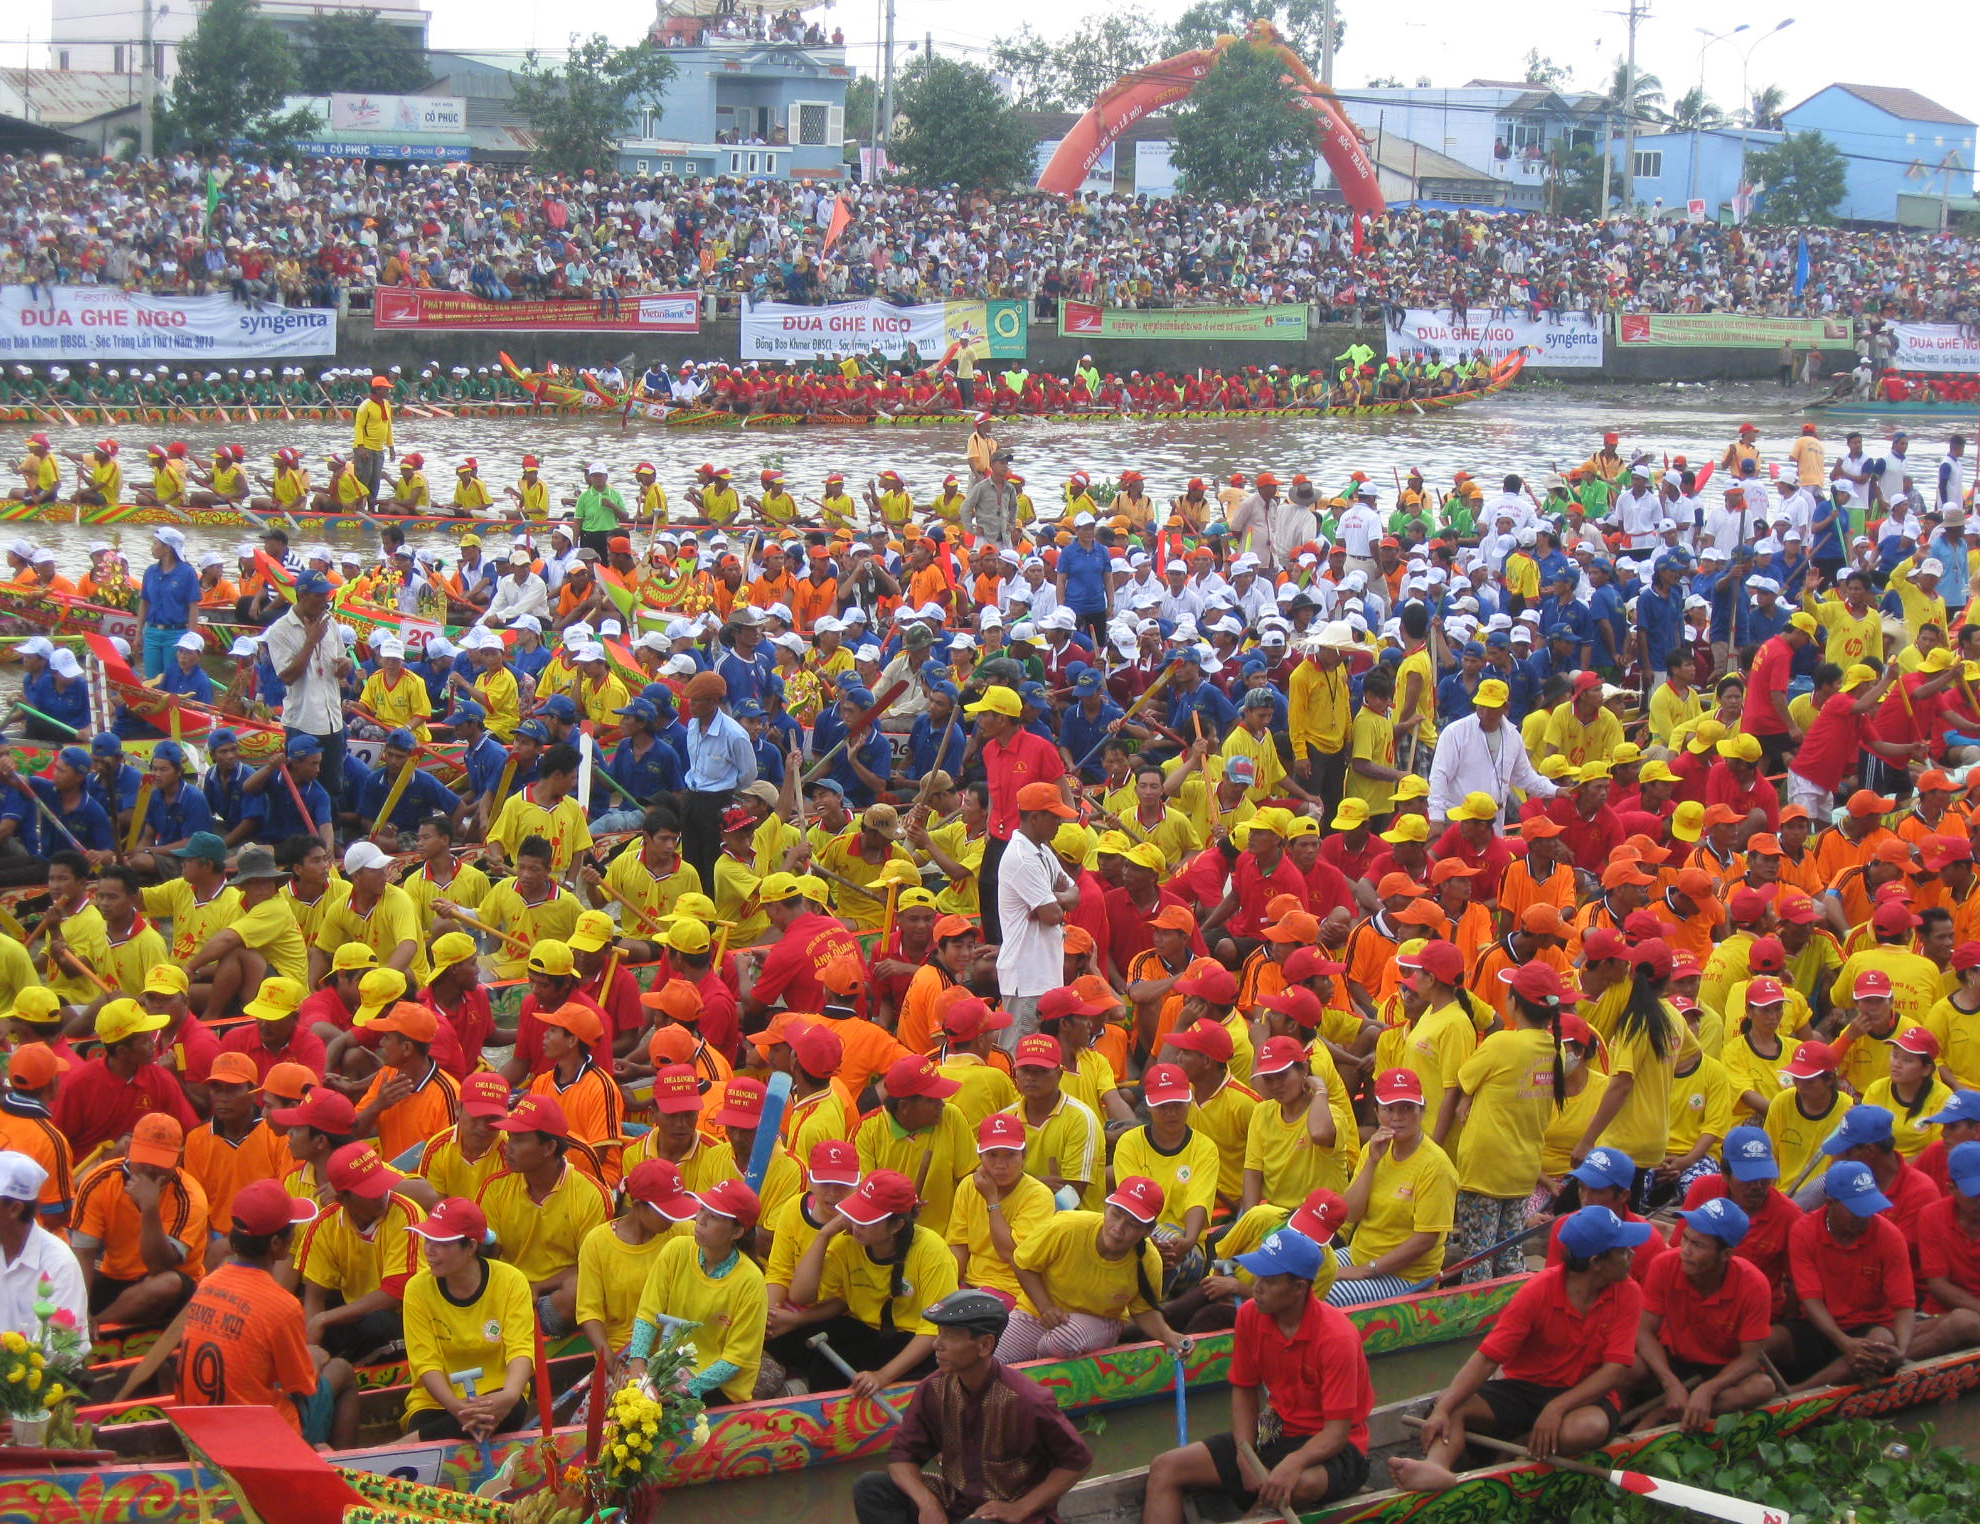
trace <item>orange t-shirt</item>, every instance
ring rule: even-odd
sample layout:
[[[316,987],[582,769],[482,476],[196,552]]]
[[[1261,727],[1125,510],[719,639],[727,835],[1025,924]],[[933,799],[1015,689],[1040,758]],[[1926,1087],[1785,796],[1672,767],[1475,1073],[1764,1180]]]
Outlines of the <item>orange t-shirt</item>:
[[[890,1033],[869,1020],[857,1017],[840,1019],[820,1016],[820,1020],[840,1038],[844,1058],[837,1075],[852,1096],[859,1096],[875,1076],[883,1073],[897,1060],[908,1055],[909,1050]]]
[[[459,1083],[436,1062],[432,1062],[428,1074],[408,1097],[377,1114],[378,1152],[389,1165],[410,1150],[422,1147],[428,1140],[459,1121]],[[358,1104],[360,1112],[376,1098],[386,1081],[398,1071],[381,1067]]]
[[[598,1162],[601,1184],[616,1188],[620,1177],[619,1152],[622,1135],[623,1101],[617,1086],[589,1057],[569,1086],[559,1086],[554,1067],[536,1075],[530,1083],[529,1093],[555,1096],[569,1123],[571,1137],[593,1146]]]
[[[142,1213],[127,1192],[127,1166],[113,1163],[86,1175],[78,1190],[73,1222],[73,1241],[78,1248],[100,1247],[97,1274],[115,1281],[133,1282],[152,1274],[140,1251]],[[161,1187],[160,1214],[165,1233],[187,1250],[177,1268],[195,1281],[203,1277],[209,1228],[208,1204],[202,1187],[181,1169]]]
[[[186,1136],[184,1166],[206,1193],[213,1230],[224,1233],[232,1229],[231,1202],[239,1189],[260,1179],[279,1179],[293,1165],[285,1143],[263,1122],[259,1122],[237,1143],[218,1137],[209,1121]]]
[[[907,583],[907,597],[915,606],[924,606],[931,603],[947,608],[953,583],[938,562],[911,574]]]
[[[828,577],[822,582],[816,582],[807,577],[795,584],[791,605],[798,627],[808,633],[818,619],[836,613],[838,584],[836,577]]]
[[[303,1427],[294,1398],[309,1398],[318,1386],[318,1375],[306,1343],[304,1314],[298,1297],[279,1286],[265,1270],[228,1262],[202,1281],[187,1308],[176,1393],[178,1403],[191,1406],[247,1405],[272,1407],[299,1436]]]

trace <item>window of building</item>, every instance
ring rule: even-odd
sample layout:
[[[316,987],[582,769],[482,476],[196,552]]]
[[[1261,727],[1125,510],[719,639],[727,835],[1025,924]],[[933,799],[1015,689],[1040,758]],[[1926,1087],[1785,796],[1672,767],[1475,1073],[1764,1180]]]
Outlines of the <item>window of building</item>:
[[[60,50],[57,56],[57,66],[60,71],[68,72],[70,68],[70,53],[66,50]]]
[[[649,161],[643,158],[634,160],[634,169],[636,173],[644,174],[649,173]]]
[[[1633,154],[1633,174],[1636,179],[1661,179],[1663,174],[1662,163],[1663,154],[1661,150],[1639,150]]]
[[[125,51],[122,45],[113,46],[112,73],[125,73]]]
[[[842,106],[822,101],[801,101],[791,103],[787,109],[786,141],[795,144],[832,147],[842,146],[844,138],[844,112]]]

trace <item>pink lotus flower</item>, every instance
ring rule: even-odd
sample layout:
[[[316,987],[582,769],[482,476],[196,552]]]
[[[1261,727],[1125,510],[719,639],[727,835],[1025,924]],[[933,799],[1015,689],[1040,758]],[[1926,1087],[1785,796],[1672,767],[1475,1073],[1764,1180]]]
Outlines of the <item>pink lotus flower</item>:
[[[72,1309],[64,1307],[56,1310],[49,1320],[51,1327],[68,1331],[78,1329],[79,1321]]]

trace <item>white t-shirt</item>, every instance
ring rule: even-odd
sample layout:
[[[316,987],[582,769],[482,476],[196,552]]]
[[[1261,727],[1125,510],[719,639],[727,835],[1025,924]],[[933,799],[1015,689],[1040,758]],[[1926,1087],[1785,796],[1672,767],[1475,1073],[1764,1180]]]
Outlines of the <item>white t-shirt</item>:
[[[1020,833],[1013,835],[998,866],[997,903],[1003,932],[996,965],[1000,992],[1007,997],[1036,997],[1063,984],[1064,935],[1062,924],[1046,925],[1032,918],[1030,911],[1054,903],[1054,887],[1070,881],[1052,851]]]
[[[340,629],[333,622],[312,650],[301,674],[287,685],[282,710],[283,723],[295,730],[314,736],[330,735],[344,730],[342,699],[335,667],[347,654]],[[308,631],[293,607],[266,629],[268,658],[278,675],[301,654]]]
[[[88,1298],[79,1261],[71,1247],[37,1224],[31,1228],[20,1257],[9,1264],[0,1257],[0,1331],[20,1333],[32,1339],[39,1333],[39,1322],[34,1310],[41,1278],[46,1275],[52,1286],[51,1298],[59,1310],[66,1309],[75,1317],[77,1328],[88,1328]]]

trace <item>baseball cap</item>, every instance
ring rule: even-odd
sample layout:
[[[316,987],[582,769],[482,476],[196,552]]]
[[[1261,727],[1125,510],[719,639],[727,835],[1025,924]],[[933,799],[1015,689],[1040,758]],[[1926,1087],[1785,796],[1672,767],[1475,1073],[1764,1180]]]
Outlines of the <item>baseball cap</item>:
[[[9,1078],[15,1090],[38,1090],[55,1080],[58,1075],[70,1068],[69,1062],[46,1044],[34,1042],[23,1044],[14,1050],[9,1063]]]
[[[1236,1263],[1256,1276],[1288,1275],[1311,1282],[1320,1275],[1326,1258],[1326,1252],[1310,1238],[1287,1226],[1270,1235],[1256,1250],[1237,1256]]]
[[[1677,1215],[1696,1231],[1717,1238],[1729,1246],[1738,1247],[1750,1229],[1750,1219],[1744,1211],[1728,1197],[1718,1197],[1705,1202],[1695,1209],[1678,1211]]]
[[[701,1111],[702,1099],[698,1080],[693,1069],[682,1063],[662,1065],[655,1071],[651,1104],[659,1114],[678,1114]]]
[[[1120,1181],[1116,1189],[1106,1197],[1106,1204],[1124,1210],[1144,1224],[1153,1224],[1160,1215],[1164,1199],[1162,1187],[1152,1179],[1140,1176],[1130,1176]]]
[[[1778,1178],[1779,1170],[1770,1136],[1759,1126],[1741,1126],[1729,1130],[1723,1146],[1723,1157],[1727,1168],[1735,1179],[1743,1181]]]
[[[1303,1067],[1307,1061],[1307,1053],[1299,1041],[1291,1037],[1280,1036],[1268,1039],[1256,1052],[1253,1068],[1254,1078],[1286,1071],[1297,1066]]]
[[[1836,1157],[1858,1146],[1891,1143],[1894,1137],[1892,1112],[1883,1106],[1860,1104],[1846,1112],[1840,1123],[1820,1145],[1822,1152],[1829,1157]]]
[[[1425,1102],[1421,1078],[1412,1070],[1404,1068],[1393,1068],[1379,1073],[1374,1082],[1374,1098],[1379,1105],[1406,1103],[1422,1106]]]
[[[1185,1072],[1180,1066],[1172,1063],[1150,1065],[1143,1075],[1144,1099],[1149,1106],[1190,1101],[1193,1097],[1192,1088]]]
[[[1980,1092],[1962,1090],[1954,1092],[1940,1111],[1924,1119],[1929,1123],[1942,1125],[1955,1122],[1980,1122]]]
[[[867,1174],[853,1191],[839,1203],[839,1210],[855,1225],[867,1226],[913,1210],[920,1198],[911,1179],[898,1171],[879,1169]]]
[[[465,1077],[461,1083],[459,1100],[462,1112],[466,1115],[487,1118],[506,1117],[510,1110],[510,1093],[507,1081],[494,1071],[478,1071]]]
[[[1809,1079],[1825,1073],[1835,1073],[1838,1061],[1833,1049],[1825,1043],[1815,1040],[1806,1040],[1796,1046],[1787,1064],[1782,1066],[1781,1073],[1790,1079]]]
[[[1581,1164],[1570,1171],[1572,1176],[1584,1184],[1600,1188],[1630,1188],[1635,1181],[1636,1167],[1631,1158],[1619,1150],[1597,1147],[1588,1153]]]
[[[898,1060],[887,1070],[884,1079],[887,1094],[891,1097],[900,1098],[923,1096],[940,1099],[952,1097],[961,1089],[960,1083],[943,1075],[932,1059],[924,1055],[909,1055]]]
[[[307,992],[301,981],[278,975],[269,975],[264,980],[254,999],[243,1006],[244,1013],[261,1021],[270,1022],[278,1021],[295,1014]]]
[[[176,1118],[164,1113],[152,1112],[140,1117],[134,1125],[127,1154],[130,1163],[174,1168],[179,1164],[184,1141],[183,1128]]]
[[[383,1199],[404,1177],[387,1165],[369,1142],[352,1142],[336,1150],[327,1161],[325,1177],[333,1191],[352,1194],[367,1199]]]
[[[125,998],[109,1002],[98,1013],[94,1026],[95,1036],[106,1046],[114,1045],[140,1033],[160,1030],[169,1024],[170,1017],[162,1014],[154,1015],[133,999]]]
[[[689,1221],[699,1210],[699,1199],[686,1189],[677,1166],[666,1159],[650,1158],[644,1160],[625,1176],[624,1187],[628,1196],[651,1207],[673,1222]]]
[[[856,1186],[860,1181],[861,1173],[856,1146],[848,1139],[824,1139],[813,1145],[808,1162],[807,1171],[811,1183]]]
[[[709,1119],[720,1126],[753,1129],[762,1122],[767,1092],[764,1082],[749,1077],[737,1077],[729,1080],[723,1087],[721,1103]]]
[[[995,1112],[985,1117],[977,1131],[977,1147],[979,1153],[998,1150],[1025,1150],[1028,1141],[1026,1129],[1021,1118],[1011,1112]]]
[[[319,1211],[313,1203],[291,1197],[278,1180],[266,1178],[249,1183],[234,1194],[230,1209],[234,1226],[247,1234],[257,1236],[273,1235],[288,1227],[313,1221]]]
[[[435,1040],[438,1030],[437,1013],[422,1003],[402,1000],[395,1003],[386,1011],[374,1017],[369,1024],[371,1031],[396,1033],[413,1042],[430,1044]]]
[[[1578,1258],[1591,1258],[1620,1247],[1635,1248],[1648,1241],[1654,1230],[1648,1222],[1625,1222],[1607,1207],[1591,1206],[1581,1208],[1563,1221],[1559,1230],[1559,1241],[1568,1254]]]
[[[356,1109],[352,1102],[339,1093],[318,1083],[298,1105],[273,1111],[269,1115],[270,1120],[282,1127],[306,1126],[325,1134],[346,1136],[354,1133],[356,1125]]]
[[[721,1180],[698,1194],[697,1198],[701,1207],[716,1214],[736,1221],[745,1229],[753,1228],[761,1216],[761,1202],[757,1192],[740,1179],[730,1178]]]
[[[587,1047],[598,1042],[603,1034],[603,1025],[599,1014],[588,1005],[573,1001],[547,1012],[537,1012],[539,1019],[548,1025],[562,1028]]]
[[[1012,1056],[1013,1068],[1035,1067],[1057,1069],[1064,1068],[1058,1039],[1041,1033],[1034,1033],[1020,1039]]]
[[[1845,1161],[1829,1167],[1823,1178],[1824,1193],[1830,1200],[1842,1204],[1857,1217],[1868,1217],[1890,1209],[1892,1202],[1878,1187],[1873,1173],[1867,1165],[1854,1161]]]
[[[1947,1158],[1948,1176],[1961,1194],[1968,1197],[1980,1195],[1980,1142],[1969,1141],[1957,1145],[1949,1151]],[[19,1156],[0,1155],[0,1160]],[[1961,1092],[1968,1095],[1974,1092]]]
[[[1171,1032],[1168,1038],[1168,1046],[1184,1051],[1197,1053],[1215,1063],[1230,1063],[1234,1053],[1234,1042],[1230,1030],[1221,1023],[1207,1017],[1198,1019],[1187,1028]]]
[[[525,1094],[515,1105],[508,1117],[494,1124],[496,1130],[513,1133],[538,1132],[566,1139],[571,1137],[570,1125],[560,1102],[548,1094]]]
[[[1178,994],[1200,998],[1213,1005],[1232,1005],[1237,999],[1239,991],[1236,976],[1222,965],[1207,959],[1197,959],[1173,987]]]
[[[408,1231],[430,1241],[464,1240],[478,1245],[488,1239],[488,1224],[483,1210],[473,1202],[461,1197],[450,1197],[442,1200],[423,1222],[408,1224]]]

